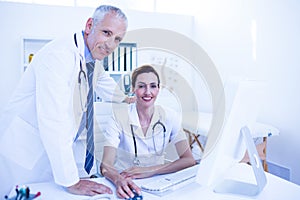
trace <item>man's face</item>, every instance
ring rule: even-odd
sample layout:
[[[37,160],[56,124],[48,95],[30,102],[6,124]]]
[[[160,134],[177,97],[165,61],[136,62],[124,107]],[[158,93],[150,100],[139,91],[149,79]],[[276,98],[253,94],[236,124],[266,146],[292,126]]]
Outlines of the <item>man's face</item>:
[[[118,18],[112,13],[107,13],[102,21],[94,24],[92,17],[87,22],[85,30],[85,35],[86,43],[90,51],[93,59],[103,60],[102,59],[112,53],[119,44],[125,35],[127,27],[126,21],[122,19]]]

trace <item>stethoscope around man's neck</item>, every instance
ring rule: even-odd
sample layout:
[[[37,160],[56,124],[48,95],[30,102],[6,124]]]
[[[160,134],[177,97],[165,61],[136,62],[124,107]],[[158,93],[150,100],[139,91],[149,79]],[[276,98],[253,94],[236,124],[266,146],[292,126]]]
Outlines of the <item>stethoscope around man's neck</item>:
[[[165,146],[166,129],[164,124],[159,120],[153,125],[152,130],[152,140],[154,148],[156,155],[157,155],[161,156],[164,150]],[[155,127],[158,125],[162,126],[163,130],[163,143],[161,151],[158,153],[155,143],[154,137],[154,133]],[[131,130],[134,146],[134,150],[135,156],[133,162],[133,163],[135,166],[139,166],[140,164],[140,160],[138,158],[137,146],[136,141],[135,134],[133,129],[133,125],[131,124],[130,123]]]
[[[85,112],[87,108],[87,106],[83,98],[87,98],[82,96],[85,96],[81,93],[83,93],[87,95],[88,88],[87,90],[88,84],[86,72],[83,70],[82,63],[82,59],[80,59],[80,70],[78,76],[79,92],[81,107],[83,112]],[[77,38],[76,37],[76,33],[74,33],[74,42],[77,48],[78,48]]]

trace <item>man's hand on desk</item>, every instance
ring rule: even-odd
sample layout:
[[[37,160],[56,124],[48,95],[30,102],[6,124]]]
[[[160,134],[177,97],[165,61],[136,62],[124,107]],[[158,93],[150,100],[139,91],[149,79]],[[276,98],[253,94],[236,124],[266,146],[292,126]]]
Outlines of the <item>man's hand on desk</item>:
[[[73,186],[67,187],[68,192],[78,195],[84,195],[93,196],[99,194],[103,194],[105,193],[112,194],[112,190],[108,187],[102,184],[97,183],[92,181],[86,180],[81,180]]]
[[[119,178],[115,181],[116,191],[119,198],[123,198],[127,199],[129,198],[133,198],[135,195],[133,191],[137,191],[135,192],[140,195],[141,193],[141,189],[133,182],[131,178],[125,178],[121,176],[119,176]]]

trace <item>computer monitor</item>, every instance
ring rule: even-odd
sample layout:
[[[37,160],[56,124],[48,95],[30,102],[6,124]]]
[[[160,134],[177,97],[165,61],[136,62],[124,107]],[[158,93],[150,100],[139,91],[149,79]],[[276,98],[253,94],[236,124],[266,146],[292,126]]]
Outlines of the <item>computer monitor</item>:
[[[215,192],[237,194],[251,196],[257,195],[262,189],[266,183],[266,180],[261,163],[257,161],[258,155],[251,136],[250,135],[251,130],[255,122],[259,108],[262,103],[265,86],[265,83],[258,81],[238,81],[225,85],[225,102],[226,107],[225,112],[225,117],[219,137],[215,137],[209,133],[208,136],[207,142],[197,175],[196,181],[203,186],[209,186],[213,187]],[[257,182],[257,185],[245,183],[241,183],[231,180],[226,180],[224,183],[224,177],[231,167],[238,163],[244,156],[246,148],[250,154],[252,165]],[[257,164],[253,162],[253,157],[256,157]],[[215,126],[213,122],[211,126]]]

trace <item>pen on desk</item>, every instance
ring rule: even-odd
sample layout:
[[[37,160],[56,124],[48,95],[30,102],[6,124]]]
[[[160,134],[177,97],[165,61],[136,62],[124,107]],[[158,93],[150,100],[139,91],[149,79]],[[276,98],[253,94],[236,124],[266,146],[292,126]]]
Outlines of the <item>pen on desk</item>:
[[[29,187],[26,187],[26,199],[28,199],[30,195],[30,191]]]
[[[34,195],[33,199],[36,198],[41,195],[41,192],[37,192],[35,196]]]
[[[18,200],[19,194],[20,194],[18,189],[18,185],[17,185],[15,190],[17,194],[15,199]]]
[[[18,199],[21,200],[28,195],[26,195],[27,191],[27,187],[25,186],[21,186],[19,190],[20,198],[18,198],[16,199],[18,200]]]

